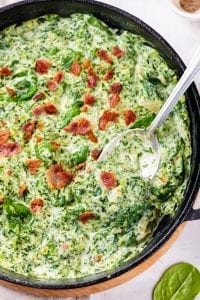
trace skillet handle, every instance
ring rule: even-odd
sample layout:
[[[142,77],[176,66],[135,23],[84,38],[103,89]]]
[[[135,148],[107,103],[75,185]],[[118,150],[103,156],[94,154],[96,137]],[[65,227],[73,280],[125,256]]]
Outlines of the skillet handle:
[[[192,207],[186,216],[184,220],[185,221],[189,221],[200,220],[200,208],[198,209],[194,209]]]

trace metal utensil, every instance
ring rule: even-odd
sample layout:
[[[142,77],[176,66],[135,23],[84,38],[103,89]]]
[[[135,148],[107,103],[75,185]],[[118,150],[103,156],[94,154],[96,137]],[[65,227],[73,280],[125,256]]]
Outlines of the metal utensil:
[[[146,178],[153,178],[157,171],[159,165],[160,159],[159,143],[157,138],[156,129],[158,129],[166,119],[180,98],[188,88],[196,76],[200,69],[200,47],[199,47],[185,71],[172,92],[151,124],[148,129],[143,129],[139,128],[126,130],[115,137],[105,146],[98,159],[98,161],[102,161],[114,148],[118,146],[120,141],[124,136],[129,135],[141,135],[149,140],[153,151],[151,157],[149,155],[149,162],[145,164],[145,168],[143,165],[141,168],[141,175]]]

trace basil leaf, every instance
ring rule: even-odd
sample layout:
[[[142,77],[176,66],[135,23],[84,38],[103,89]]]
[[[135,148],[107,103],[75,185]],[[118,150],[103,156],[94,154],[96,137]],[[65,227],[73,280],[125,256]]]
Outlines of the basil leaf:
[[[62,128],[65,126],[67,126],[71,121],[74,117],[80,114],[80,109],[83,105],[84,104],[83,101],[76,101],[72,106],[68,112],[67,112],[59,123],[59,127]]]
[[[72,155],[72,163],[75,165],[77,165],[83,162],[85,162],[89,153],[89,147],[87,146],[82,147],[78,152],[77,152]]]
[[[139,128],[148,128],[154,119],[155,118],[155,114],[148,114],[150,115],[141,118],[137,121],[131,126],[129,127],[130,129]]]
[[[108,34],[112,36],[113,34],[112,32],[107,25],[100,21],[95,17],[91,15],[88,19],[88,22],[93,26],[98,28],[103,31],[104,31]]]
[[[153,300],[193,300],[200,292],[200,272],[192,265],[188,263],[178,263],[169,268],[163,275],[158,283],[154,289],[153,294]]]
[[[32,217],[32,214],[28,207],[21,203],[17,202],[6,201],[3,205],[3,209],[7,216],[10,227],[10,228],[14,228],[24,222],[30,221]]]
[[[74,61],[79,59],[81,56],[81,52],[72,50],[73,49],[68,49],[68,51],[67,55],[62,58],[62,65],[67,69],[65,70],[69,70],[70,67]]]

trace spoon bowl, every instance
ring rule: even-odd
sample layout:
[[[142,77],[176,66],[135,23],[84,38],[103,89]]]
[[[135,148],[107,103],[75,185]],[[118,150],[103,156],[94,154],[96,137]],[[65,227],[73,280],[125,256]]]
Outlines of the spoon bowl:
[[[118,146],[122,138],[127,135],[141,135],[150,141],[150,143],[152,150],[152,154],[144,157],[140,156],[140,173],[143,178],[148,178],[152,179],[156,174],[159,166],[160,160],[160,148],[159,143],[157,137],[157,130],[163,123],[167,118],[180,98],[185,92],[192,82],[193,82],[194,78],[200,70],[200,47],[199,47],[193,57],[190,63],[170,95],[155,118],[147,129],[142,128],[128,129],[124,131],[116,136],[105,146],[98,159],[98,161],[104,160],[111,152],[114,148]]]

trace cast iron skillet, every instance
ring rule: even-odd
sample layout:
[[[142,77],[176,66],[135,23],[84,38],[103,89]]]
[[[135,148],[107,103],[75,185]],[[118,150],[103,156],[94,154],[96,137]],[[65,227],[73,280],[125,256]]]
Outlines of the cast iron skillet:
[[[200,149],[200,99],[194,83],[187,92],[187,100],[188,110],[191,122],[190,129],[192,141],[192,155],[191,162],[192,168],[191,173],[184,196],[183,200],[174,218],[167,217],[162,221],[154,235],[154,237],[150,243],[139,256],[133,259],[113,270],[96,274],[78,279],[50,280],[46,281],[31,277],[26,277],[4,269],[0,267],[0,279],[10,282],[35,288],[50,289],[67,289],[78,288],[100,283],[109,279],[114,278],[134,268],[148,258],[168,240],[172,234],[183,221],[190,220],[200,219],[200,209],[196,210],[191,209],[198,190],[200,179],[200,156],[197,151]],[[170,67],[177,71],[179,77],[185,68],[185,65],[177,54],[165,40],[155,31],[139,19],[119,9],[109,5],[90,0],[27,0],[0,9],[0,30],[12,24],[16,24],[45,14],[54,13],[64,16],[68,16],[74,12],[89,13],[93,14],[105,22],[110,26],[114,28],[124,29],[133,32],[142,36],[152,44],[160,53],[168,63]]]

